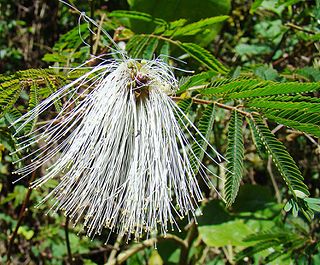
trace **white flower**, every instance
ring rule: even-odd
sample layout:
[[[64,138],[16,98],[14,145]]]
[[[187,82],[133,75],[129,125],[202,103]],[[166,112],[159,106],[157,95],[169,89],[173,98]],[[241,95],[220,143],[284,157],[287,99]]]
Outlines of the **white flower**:
[[[22,159],[26,160],[29,156],[33,159],[31,163],[17,171],[22,177],[41,167],[53,162],[45,175],[34,182],[32,187],[38,187],[52,178],[59,178],[59,184],[42,201],[55,197],[54,212],[61,208],[76,223],[82,220],[89,236],[100,233],[105,226],[118,233],[139,238],[145,233],[147,237],[151,234],[161,233],[165,235],[169,228],[178,227],[174,217],[193,217],[197,208],[197,202],[203,199],[191,162],[195,159],[202,169],[198,173],[209,183],[210,181],[204,172],[204,167],[192,151],[190,141],[196,141],[188,129],[188,125],[196,129],[190,121],[170,97],[177,88],[177,82],[168,65],[159,60],[142,61],[126,59],[119,62],[111,61],[95,67],[89,72],[68,85],[63,87],[17,121],[16,125],[22,122],[19,131],[36,116],[46,111],[59,99],[65,100],[62,110],[55,118],[36,130],[33,134],[28,135],[26,140],[20,144],[19,152],[37,143],[39,148]],[[223,158],[215,151],[218,159]]]

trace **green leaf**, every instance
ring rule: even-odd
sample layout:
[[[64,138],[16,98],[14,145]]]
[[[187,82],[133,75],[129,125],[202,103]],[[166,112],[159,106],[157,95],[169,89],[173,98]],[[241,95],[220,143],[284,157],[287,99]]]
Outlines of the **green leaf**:
[[[203,86],[207,83],[205,82],[209,80],[213,77],[217,75],[218,74],[214,71],[208,71],[195,75],[194,75],[190,77],[181,85],[179,89],[176,93],[179,94],[187,90],[188,88],[196,86]]]
[[[251,132],[253,141],[257,149],[259,155],[263,158],[266,151],[262,141],[261,140],[258,132],[256,128],[253,120],[249,118],[246,118],[247,121],[249,125]]]
[[[237,93],[237,92],[256,89],[257,88],[264,87],[270,82],[268,82],[261,80],[255,79],[239,78],[235,79],[231,78],[232,79],[219,79],[208,85],[206,89],[199,91],[203,94],[208,95],[218,95],[221,97],[228,97],[229,94]]]
[[[244,246],[249,245],[242,240],[251,233],[251,228],[245,224],[242,220],[235,220],[233,221],[226,222],[219,224],[215,225],[203,226],[199,226],[199,232],[203,241],[209,246],[214,247],[220,247],[229,245],[236,246]]]
[[[320,137],[320,117],[319,113],[310,113],[297,110],[283,111],[285,110],[269,110],[271,111],[266,111],[262,112],[265,117],[276,122],[287,126],[295,129],[299,131],[307,133],[313,135],[317,137]]]
[[[281,101],[277,100],[273,100],[274,97],[270,97],[258,99],[253,99],[249,101],[246,105],[252,108],[258,109],[263,115],[269,119],[281,124],[288,126],[295,129],[315,136],[320,137],[320,102],[318,98],[306,97],[292,97],[288,96],[286,99]],[[290,102],[290,100],[295,101],[297,102]],[[278,97],[275,98],[279,99]]]
[[[289,82],[285,83],[277,83],[271,84],[261,88],[257,88],[252,90],[239,92],[240,93],[236,93],[229,95],[230,100],[231,99],[235,99],[252,98],[268,96],[275,95],[280,95],[297,94],[311,92],[320,90],[320,83],[302,83],[292,82]]]
[[[246,248],[240,252],[238,252],[235,258],[236,261],[239,261],[245,258],[246,257],[251,257],[255,254],[272,247],[274,248],[274,247],[279,245],[279,242],[275,240],[269,240],[271,241],[261,242],[260,242],[252,246]]]
[[[292,158],[282,143],[276,139],[269,129],[265,126],[260,116],[253,113],[253,119],[254,125],[259,135],[262,142],[263,142],[266,149],[271,156],[276,166],[292,194],[295,198],[300,197],[299,192],[302,192],[305,196],[309,196],[309,192],[307,187],[303,181],[303,177],[300,171]]]
[[[165,63],[168,63],[169,59],[168,61],[169,58],[170,52],[170,46],[169,42],[164,41],[160,49],[160,55],[162,59]]]
[[[167,22],[165,20],[151,16],[151,15],[146,13],[135,11],[121,10],[117,10],[108,14],[109,17],[114,17],[135,19],[144,21],[149,22],[156,23],[154,24],[160,25],[167,24]]]
[[[178,43],[177,45],[195,59],[206,66],[210,69],[214,70],[222,74],[226,74],[229,70],[210,53],[210,52],[198,45],[193,43]]]
[[[195,22],[205,18],[223,15],[227,15],[231,8],[231,1],[229,0],[222,1],[218,0],[200,0],[202,1],[186,0],[182,1],[178,0],[163,1],[155,0],[129,0],[130,9],[150,14],[154,17],[162,18],[166,21],[176,21],[179,19],[183,18],[187,19],[189,23]],[[197,37],[199,37],[199,42],[204,42],[205,45],[212,42],[218,32],[220,25],[214,24],[207,30],[200,33]],[[140,21],[136,20],[132,23],[132,28],[134,32],[152,33],[155,29],[154,24],[146,21]]]
[[[303,110],[303,112],[313,113],[318,112],[316,113],[320,113],[320,104],[318,103],[300,102],[290,102],[278,101],[274,101],[270,98],[263,98],[261,99],[254,99],[246,104],[246,106],[258,108],[263,109],[268,109],[289,110]],[[307,100],[307,96],[306,99],[304,100]]]
[[[28,111],[29,111],[38,105],[40,101],[40,96],[38,90],[39,92],[39,87],[37,83],[33,82],[30,87],[29,99],[28,106]],[[32,122],[31,122],[25,126],[24,131],[27,132],[31,132],[33,129],[38,119],[38,115],[36,115]]]
[[[152,38],[147,44],[143,52],[142,58],[149,60],[151,60],[153,56],[158,45],[159,41],[157,38]]]
[[[17,232],[17,233],[22,235],[28,240],[30,240],[33,236],[34,235],[34,231],[28,227],[26,226],[20,226]]]
[[[188,114],[190,108],[192,104],[192,99],[190,98],[186,98],[186,99],[179,101],[178,104],[179,108],[186,114]]]
[[[172,35],[173,37],[182,36],[187,36],[194,35],[198,33],[203,30],[210,25],[211,25],[222,22],[229,18],[229,16],[215,16],[217,17],[212,17],[204,19],[184,26],[176,30]]]
[[[0,86],[0,117],[4,115],[6,111],[8,111],[15,103],[18,99],[23,88],[24,87],[20,86],[19,81],[14,80],[10,81],[12,80],[6,82]],[[10,83],[10,84],[7,83],[11,82]]]
[[[291,95],[304,93],[316,91],[320,90],[320,83],[302,83],[292,82],[282,83],[270,81],[266,81],[257,79],[232,79],[228,80],[218,80],[211,84],[206,89],[199,91],[203,94],[210,95],[218,95],[221,97],[231,99],[242,99],[255,100],[260,97],[266,97],[267,101],[271,96],[275,97],[278,96],[281,101],[280,96],[287,98]]]
[[[187,22],[187,20],[182,18],[179,19],[171,22],[170,22],[166,25],[159,26],[155,29],[154,34],[157,34],[168,37],[171,37],[175,31],[181,27],[183,27]]]
[[[226,180],[224,188],[225,192],[225,198],[229,207],[234,201],[238,193],[242,176],[243,168],[244,148],[242,128],[242,116],[236,111],[232,111],[231,117],[228,129],[228,142],[226,154],[227,164]]]
[[[132,38],[131,38],[127,45],[126,49],[133,58],[137,58],[141,57],[145,48],[148,44],[151,39],[154,39],[149,36],[141,35],[136,35]]]

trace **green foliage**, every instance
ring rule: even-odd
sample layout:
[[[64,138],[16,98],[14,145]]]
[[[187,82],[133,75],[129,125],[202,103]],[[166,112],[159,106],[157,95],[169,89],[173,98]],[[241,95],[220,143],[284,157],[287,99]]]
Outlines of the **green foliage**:
[[[200,2],[189,0],[177,1],[179,0],[167,1],[143,0],[130,0],[128,2],[132,10],[143,12],[150,14],[154,17],[160,18],[170,22],[175,21],[187,21],[191,23],[195,22],[195,26],[201,25],[196,22],[203,19],[203,25],[208,22],[208,26],[201,31],[197,31],[196,40],[202,45],[207,45],[213,40],[219,31],[221,25],[216,23],[216,21],[211,21],[211,17],[228,15],[231,5],[231,1],[204,0]],[[142,21],[133,21],[132,26],[135,32],[140,32],[149,33],[155,30],[154,26]],[[208,17],[210,19],[205,22]],[[223,17],[221,17],[222,21]]]
[[[227,99],[245,99],[258,98],[281,95],[285,96],[289,95],[305,93],[316,91],[320,90],[320,83],[306,83],[290,82],[280,83],[260,80],[250,79],[243,79],[235,80],[222,80],[217,81],[210,85],[205,89],[200,92],[206,95],[217,95],[223,97]]]
[[[277,226],[272,228],[272,230],[264,230],[260,232],[252,234],[246,237],[244,241],[253,244],[252,246],[246,248],[239,252],[236,256],[236,260],[239,261],[246,257],[250,257],[262,252],[263,260],[263,264],[268,264],[275,260],[281,261],[290,258],[294,258],[295,261],[303,262],[304,258],[303,256],[307,254],[297,255],[300,249],[305,249],[309,255],[313,252],[316,244],[310,241],[309,232],[304,226],[306,225],[300,221],[301,223],[295,221],[291,221],[288,225],[282,226],[277,225]],[[264,251],[268,249],[274,250],[271,253],[266,251]]]
[[[193,43],[182,43],[178,45],[180,46],[179,47],[185,51],[191,56],[201,63],[202,64],[208,67],[209,69],[214,70],[220,73],[224,74],[227,72],[227,68],[224,66],[213,56],[206,50],[198,45]]]
[[[123,42],[128,55],[134,58],[146,59],[161,58],[170,65],[187,71],[174,71],[181,83],[174,97],[181,110],[193,120],[205,139],[201,138],[194,128],[189,128],[200,145],[188,138],[193,152],[212,173],[223,176],[222,180],[212,180],[220,190],[223,186],[227,206],[217,199],[217,194],[202,186],[205,199],[196,215],[198,226],[187,225],[187,220],[175,220],[183,232],[168,231],[187,245],[187,264],[292,264],[320,264],[319,231],[319,172],[320,102],[319,96],[320,88],[319,48],[317,42],[319,38],[318,20],[319,7],[311,1],[256,0],[250,7],[237,0],[233,2],[233,10],[229,13],[230,1],[207,0],[203,1],[171,1],[129,0],[130,10],[112,10],[114,6],[124,9],[125,5],[111,1],[107,11],[95,1],[93,16],[100,28],[96,28],[75,16],[73,25],[69,8],[63,7],[60,16],[68,30],[63,29],[58,41],[43,58],[44,62],[54,65],[75,68],[90,58],[90,52],[102,59],[91,60],[90,67],[117,55],[101,55],[110,52],[110,41],[101,32],[102,28],[108,31],[116,43]],[[12,162],[19,160],[20,152],[15,153],[17,140],[13,135],[16,128],[10,127],[11,123],[36,106],[59,88],[80,76],[89,70],[74,70],[66,74],[66,70],[34,69],[15,71],[16,61],[21,59],[24,55],[21,49],[5,42],[9,36],[24,29],[25,22],[12,17],[12,11],[7,11],[3,8],[13,4],[5,0],[6,4],[0,3],[0,18],[10,15],[10,19],[0,22],[0,67],[6,71],[13,69],[12,74],[0,74],[0,231],[0,263],[5,263],[6,242],[16,227],[19,211],[27,193],[27,178],[12,186],[17,177],[12,172],[16,169]],[[60,214],[49,216],[43,215],[54,203],[48,202],[38,208],[32,207],[57,185],[58,180],[51,180],[45,188],[32,191],[28,211],[18,231],[13,249],[15,258],[12,263],[27,262],[57,264],[67,263],[67,250],[65,240],[64,217]],[[108,231],[92,241],[83,236],[81,228],[68,227],[72,254],[76,264],[103,264],[114,246],[119,254],[130,252],[138,246],[142,249],[126,259],[128,264],[181,264],[181,243],[162,237],[157,244],[158,250],[153,250],[151,245],[137,245],[130,241],[128,246],[117,245],[119,240],[111,233],[109,249],[101,247],[108,236]],[[207,141],[212,142],[228,160],[220,166],[213,165],[206,152],[211,155]],[[44,115],[37,116],[25,127],[24,134],[31,132],[49,118]],[[62,97],[50,110],[50,117],[60,111],[66,99]],[[268,156],[272,157],[277,173],[266,163]],[[192,167],[199,168],[199,161],[192,159]],[[82,3],[79,10],[88,10],[88,5]],[[9,58],[13,63],[7,65]]]
[[[234,201],[237,195],[242,177],[244,152],[244,147],[242,129],[242,116],[236,110],[231,113],[231,118],[228,129],[228,142],[226,154],[227,164],[226,181],[224,189],[225,191],[225,197],[229,207]]]
[[[290,155],[285,148],[282,143],[275,138],[275,137],[265,125],[262,120],[258,115],[254,115],[253,118],[254,125],[259,136],[269,154],[272,158],[275,164],[286,183],[291,193],[294,197],[303,198],[309,195],[308,187],[303,183],[303,176]]]

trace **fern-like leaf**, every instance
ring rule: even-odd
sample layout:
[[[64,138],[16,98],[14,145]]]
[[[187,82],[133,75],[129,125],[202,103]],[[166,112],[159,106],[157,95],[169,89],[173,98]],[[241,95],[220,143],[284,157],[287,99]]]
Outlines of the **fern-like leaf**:
[[[177,94],[179,94],[185,91],[189,88],[195,86],[204,86],[208,80],[217,75],[218,74],[214,71],[207,71],[199,74],[194,75],[190,77],[182,84],[177,92]]]
[[[252,98],[270,96],[275,95],[279,95],[298,94],[316,91],[320,91],[320,83],[305,83],[289,82],[287,83],[272,83],[269,85],[259,88],[253,89],[255,90],[244,91],[237,93],[230,94],[229,97],[231,99],[239,99]]]
[[[228,129],[228,143],[227,147],[226,158],[228,162],[227,165],[226,180],[224,189],[225,191],[225,198],[228,206],[230,206],[234,201],[236,197],[239,190],[240,184],[242,177],[243,166],[244,150],[244,146],[242,132],[242,117],[237,111],[233,111],[231,117]]]
[[[161,25],[166,24],[168,23],[164,20],[159,18],[156,18],[152,16],[149,14],[137,11],[120,10],[116,10],[108,14],[109,17],[127,18],[145,21],[148,22],[152,22],[158,25]]]
[[[207,27],[214,24],[222,22],[229,18],[229,16],[215,16],[217,17],[212,17],[204,19],[201,20],[193,23],[191,23],[180,28],[175,31],[172,36],[174,37],[181,36],[189,36],[194,35],[198,33]]]
[[[262,141],[261,140],[258,132],[256,128],[253,120],[247,117],[246,119],[249,125],[251,132],[253,141],[255,145],[259,155],[263,158],[266,151]]]
[[[210,69],[214,70],[222,74],[226,74],[229,70],[210,53],[210,52],[198,45],[193,43],[178,43],[178,46],[192,57],[201,63],[205,65]]]
[[[305,102],[304,101],[300,102],[290,102],[278,101],[274,101],[269,98],[265,99],[264,98],[262,99],[258,99],[250,101],[246,104],[246,106],[258,108],[262,109],[266,109],[297,110],[302,110],[305,112],[312,113],[316,113],[314,112],[320,113],[320,104],[319,103],[315,103]],[[306,99],[304,100],[307,100],[307,96]]]
[[[233,79],[222,82],[216,81],[211,84],[205,89],[199,92],[208,95],[218,95],[226,99],[256,99],[260,97],[281,96],[287,97],[289,95],[299,94],[308,92],[319,91],[320,89],[320,83],[299,83],[295,82],[279,83],[275,82],[256,79],[239,79],[231,80]]]
[[[147,44],[143,52],[142,58],[149,60],[151,60],[153,56],[158,45],[159,41],[157,38],[152,38]]]
[[[228,95],[239,92],[244,91],[253,90],[257,88],[261,88],[264,87],[270,83],[272,83],[270,81],[266,81],[257,79],[237,78],[237,79],[232,78],[230,79],[219,79],[210,84],[204,89],[200,91],[202,94],[209,95],[218,95],[221,97],[228,97]]]
[[[295,129],[299,131],[307,133],[320,138],[320,117],[319,113],[310,113],[298,110],[282,111],[284,110],[270,110],[262,112],[265,117],[276,122],[287,126]]]
[[[295,198],[300,197],[304,197],[309,196],[309,192],[307,187],[303,181],[303,177],[300,171],[296,165],[293,159],[287,151],[283,144],[275,138],[275,137],[271,132],[265,125],[260,117],[260,116],[254,114],[253,119],[254,125],[260,138],[269,154],[272,158],[276,166],[287,185],[292,194]]]

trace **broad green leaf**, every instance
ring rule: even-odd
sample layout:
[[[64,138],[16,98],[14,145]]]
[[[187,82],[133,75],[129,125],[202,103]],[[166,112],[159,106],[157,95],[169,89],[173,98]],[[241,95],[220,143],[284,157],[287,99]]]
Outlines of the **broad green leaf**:
[[[228,129],[228,142],[226,154],[227,164],[226,180],[224,188],[225,194],[225,198],[229,207],[234,201],[238,193],[243,172],[244,145],[243,141],[242,124],[242,116],[235,109],[232,113]]]
[[[251,228],[245,224],[242,220],[234,220],[217,225],[203,226],[199,226],[199,231],[201,238],[208,246],[213,247],[220,247],[229,245],[236,246],[245,246],[249,244],[242,241],[247,236],[252,232]]]

